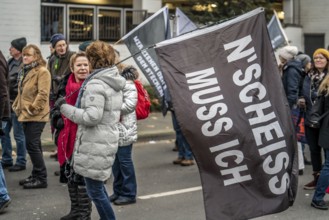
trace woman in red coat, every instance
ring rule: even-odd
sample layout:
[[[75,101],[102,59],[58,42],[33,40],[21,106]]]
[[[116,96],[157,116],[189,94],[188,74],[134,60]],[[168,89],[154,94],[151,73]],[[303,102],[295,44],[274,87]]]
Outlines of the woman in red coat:
[[[91,209],[91,202],[87,194],[84,182],[82,177],[74,173],[72,169],[70,169],[70,163],[74,147],[77,129],[77,124],[76,124],[59,113],[59,109],[55,104],[55,108],[52,112],[52,122],[55,129],[55,140],[58,150],[58,160],[61,168],[60,177],[60,182],[68,182],[68,188],[71,201],[71,210],[69,214],[61,218],[61,220],[70,219],[90,219]],[[75,105],[81,85],[90,73],[90,64],[84,52],[73,54],[70,60],[70,66],[72,73],[64,77],[59,87],[58,95],[61,97],[65,97],[66,103],[71,105]]]

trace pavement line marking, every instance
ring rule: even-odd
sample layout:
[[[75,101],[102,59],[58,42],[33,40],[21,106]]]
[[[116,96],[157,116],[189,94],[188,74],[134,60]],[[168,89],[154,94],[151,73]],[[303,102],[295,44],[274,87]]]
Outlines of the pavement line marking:
[[[196,187],[194,187],[178,190],[171,191],[160,193],[153,194],[142,196],[137,197],[140,199],[148,199],[161,197],[173,195],[185,193],[190,192],[201,190],[203,188],[200,186]]]

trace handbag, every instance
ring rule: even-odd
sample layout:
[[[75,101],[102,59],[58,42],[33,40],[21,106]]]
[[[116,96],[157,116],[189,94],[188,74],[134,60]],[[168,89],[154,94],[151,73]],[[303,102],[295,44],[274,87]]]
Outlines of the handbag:
[[[312,106],[310,118],[310,127],[315,128],[320,128],[321,124],[321,120],[326,116],[329,114],[329,111],[325,112],[324,113],[324,108],[325,96],[323,95],[318,95],[316,99],[313,106]]]

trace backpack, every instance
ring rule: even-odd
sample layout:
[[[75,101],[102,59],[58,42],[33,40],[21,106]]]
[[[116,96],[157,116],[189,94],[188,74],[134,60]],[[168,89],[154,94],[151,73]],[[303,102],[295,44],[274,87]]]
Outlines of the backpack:
[[[136,87],[138,96],[136,108],[136,114],[137,120],[139,120],[147,118],[150,112],[150,108],[151,104],[148,92],[147,91],[143,86],[141,82],[137,80],[135,80],[134,83]]]

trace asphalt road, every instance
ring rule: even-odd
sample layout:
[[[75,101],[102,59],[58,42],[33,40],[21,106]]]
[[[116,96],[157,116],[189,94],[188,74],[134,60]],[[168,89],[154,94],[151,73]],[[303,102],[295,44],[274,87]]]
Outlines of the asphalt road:
[[[117,220],[205,220],[205,215],[199,173],[196,165],[188,167],[184,167],[172,164],[172,160],[176,158],[177,153],[172,151],[173,141],[166,141],[156,142],[152,142],[135,144],[134,149],[134,156],[135,166],[138,184],[138,194],[137,203],[129,206],[113,206]],[[8,187],[12,202],[4,214],[0,215],[0,219],[9,220],[56,220],[68,213],[70,204],[66,185],[59,183],[58,178],[52,174],[58,169],[58,163],[49,157],[50,152],[45,152],[46,163],[49,177],[48,181],[49,185],[47,189],[25,190],[17,184],[19,180],[28,176],[31,170],[30,161],[26,171],[13,173],[5,172]],[[311,177],[311,167],[307,165],[304,175],[299,178],[299,189],[295,205],[284,212],[259,218],[256,220],[265,220],[276,219],[280,220],[293,219],[304,219],[321,220],[329,219],[329,212],[314,209],[310,205],[313,191],[306,191],[302,189],[303,184],[309,181]],[[99,219],[95,206],[93,206],[92,219]],[[113,181],[107,181],[108,193],[112,193],[111,185]]]

